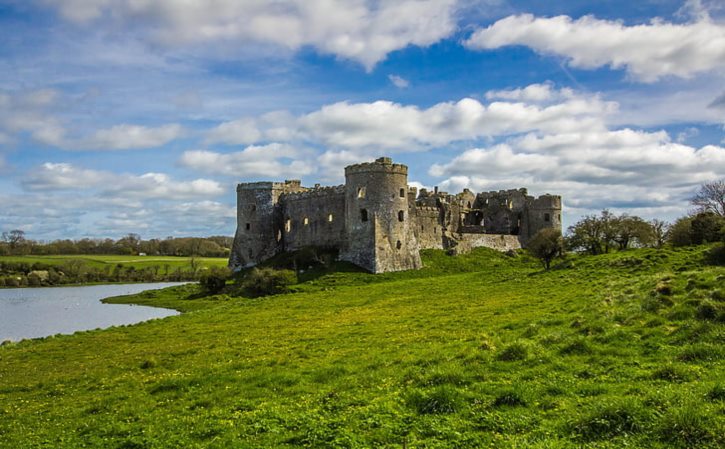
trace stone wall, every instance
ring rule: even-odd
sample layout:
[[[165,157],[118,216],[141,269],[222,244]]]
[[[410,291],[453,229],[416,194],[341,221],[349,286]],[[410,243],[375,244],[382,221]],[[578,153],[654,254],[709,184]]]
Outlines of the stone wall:
[[[494,234],[457,234],[455,238],[457,245],[453,248],[456,254],[468,253],[471,249],[479,247],[485,247],[504,252],[504,251],[521,249],[522,245],[519,237],[514,235]]]
[[[283,243],[285,251],[293,251],[308,246],[332,247],[339,248],[345,242],[345,227],[344,223],[345,203],[345,193],[344,186],[311,189],[304,192],[282,195],[279,202],[282,206],[283,226]]]

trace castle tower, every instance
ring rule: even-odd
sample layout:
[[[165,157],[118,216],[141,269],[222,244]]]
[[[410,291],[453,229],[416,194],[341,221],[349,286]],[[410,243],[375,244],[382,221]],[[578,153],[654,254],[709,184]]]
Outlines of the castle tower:
[[[237,190],[237,227],[229,263],[230,268],[236,269],[255,265],[260,262],[275,255],[282,248],[281,237],[282,239],[278,202],[279,196],[284,192],[285,184],[272,182],[238,183]]]
[[[527,232],[522,233],[522,238],[527,241],[536,234],[539,230],[546,228],[554,228],[561,231],[562,227],[561,213],[562,211],[562,203],[561,196],[555,195],[545,194],[532,200],[528,205],[527,217],[528,219],[526,224]]]
[[[409,210],[407,178],[407,166],[400,164],[393,164],[390,158],[379,158],[375,162],[352,165],[345,168],[345,223],[346,245],[341,251],[340,258],[349,261],[374,273],[422,268],[418,244],[413,232],[413,225]]]

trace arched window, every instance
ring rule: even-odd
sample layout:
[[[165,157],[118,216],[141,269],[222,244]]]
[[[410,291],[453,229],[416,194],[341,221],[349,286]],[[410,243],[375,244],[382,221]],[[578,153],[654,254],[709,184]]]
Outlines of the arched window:
[[[333,222],[333,214],[328,214],[328,222]]]
[[[362,222],[367,222],[368,220],[368,213],[366,209],[360,209],[360,218]]]
[[[303,222],[303,223],[305,226],[309,225],[309,219],[308,217],[304,217]]]
[[[405,190],[406,189],[402,188],[400,190],[400,196],[401,198],[405,198]]]
[[[398,212],[398,220],[401,222],[403,222],[405,217],[403,209]]]
[[[359,187],[357,190],[357,197],[360,198],[365,198],[366,192],[366,191],[365,187]]]

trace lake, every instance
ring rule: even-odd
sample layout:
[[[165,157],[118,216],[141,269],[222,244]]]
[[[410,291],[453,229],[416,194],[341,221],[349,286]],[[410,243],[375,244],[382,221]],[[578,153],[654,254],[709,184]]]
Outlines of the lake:
[[[17,341],[22,339],[44,337],[57,334],[71,334],[77,331],[138,323],[143,321],[180,314],[174,310],[144,306],[109,304],[104,304],[99,301],[107,297],[138,293],[142,291],[183,284],[172,282],[168,283],[124,284],[69,287],[0,289],[0,342],[7,340]]]

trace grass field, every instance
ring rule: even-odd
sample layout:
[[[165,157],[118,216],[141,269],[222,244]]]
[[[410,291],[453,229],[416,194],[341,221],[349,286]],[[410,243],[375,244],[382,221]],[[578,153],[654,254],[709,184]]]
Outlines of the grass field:
[[[222,295],[200,300],[194,285],[111,300],[173,307],[188,313],[137,325],[0,346],[0,448],[51,448],[231,448],[287,447],[494,448],[718,448],[725,444],[725,268],[703,265],[704,247],[675,250],[636,250],[593,257],[575,257],[546,273],[527,257],[512,258],[484,249],[454,259],[439,252],[424,253],[425,270],[376,276],[358,272],[308,273],[296,293],[256,299],[232,298]]]
[[[110,265],[114,266],[120,264],[126,266],[130,265],[138,269],[153,266],[163,266],[168,265],[172,268],[188,267],[192,258],[188,257],[160,256],[133,256],[111,255],[49,255],[47,256],[0,256],[0,262],[24,263],[31,264],[38,263],[57,266],[62,265],[69,261],[76,260],[84,262],[91,266],[99,268]],[[198,257],[194,259],[202,266],[212,267],[213,266],[227,266],[228,258],[208,258]]]

